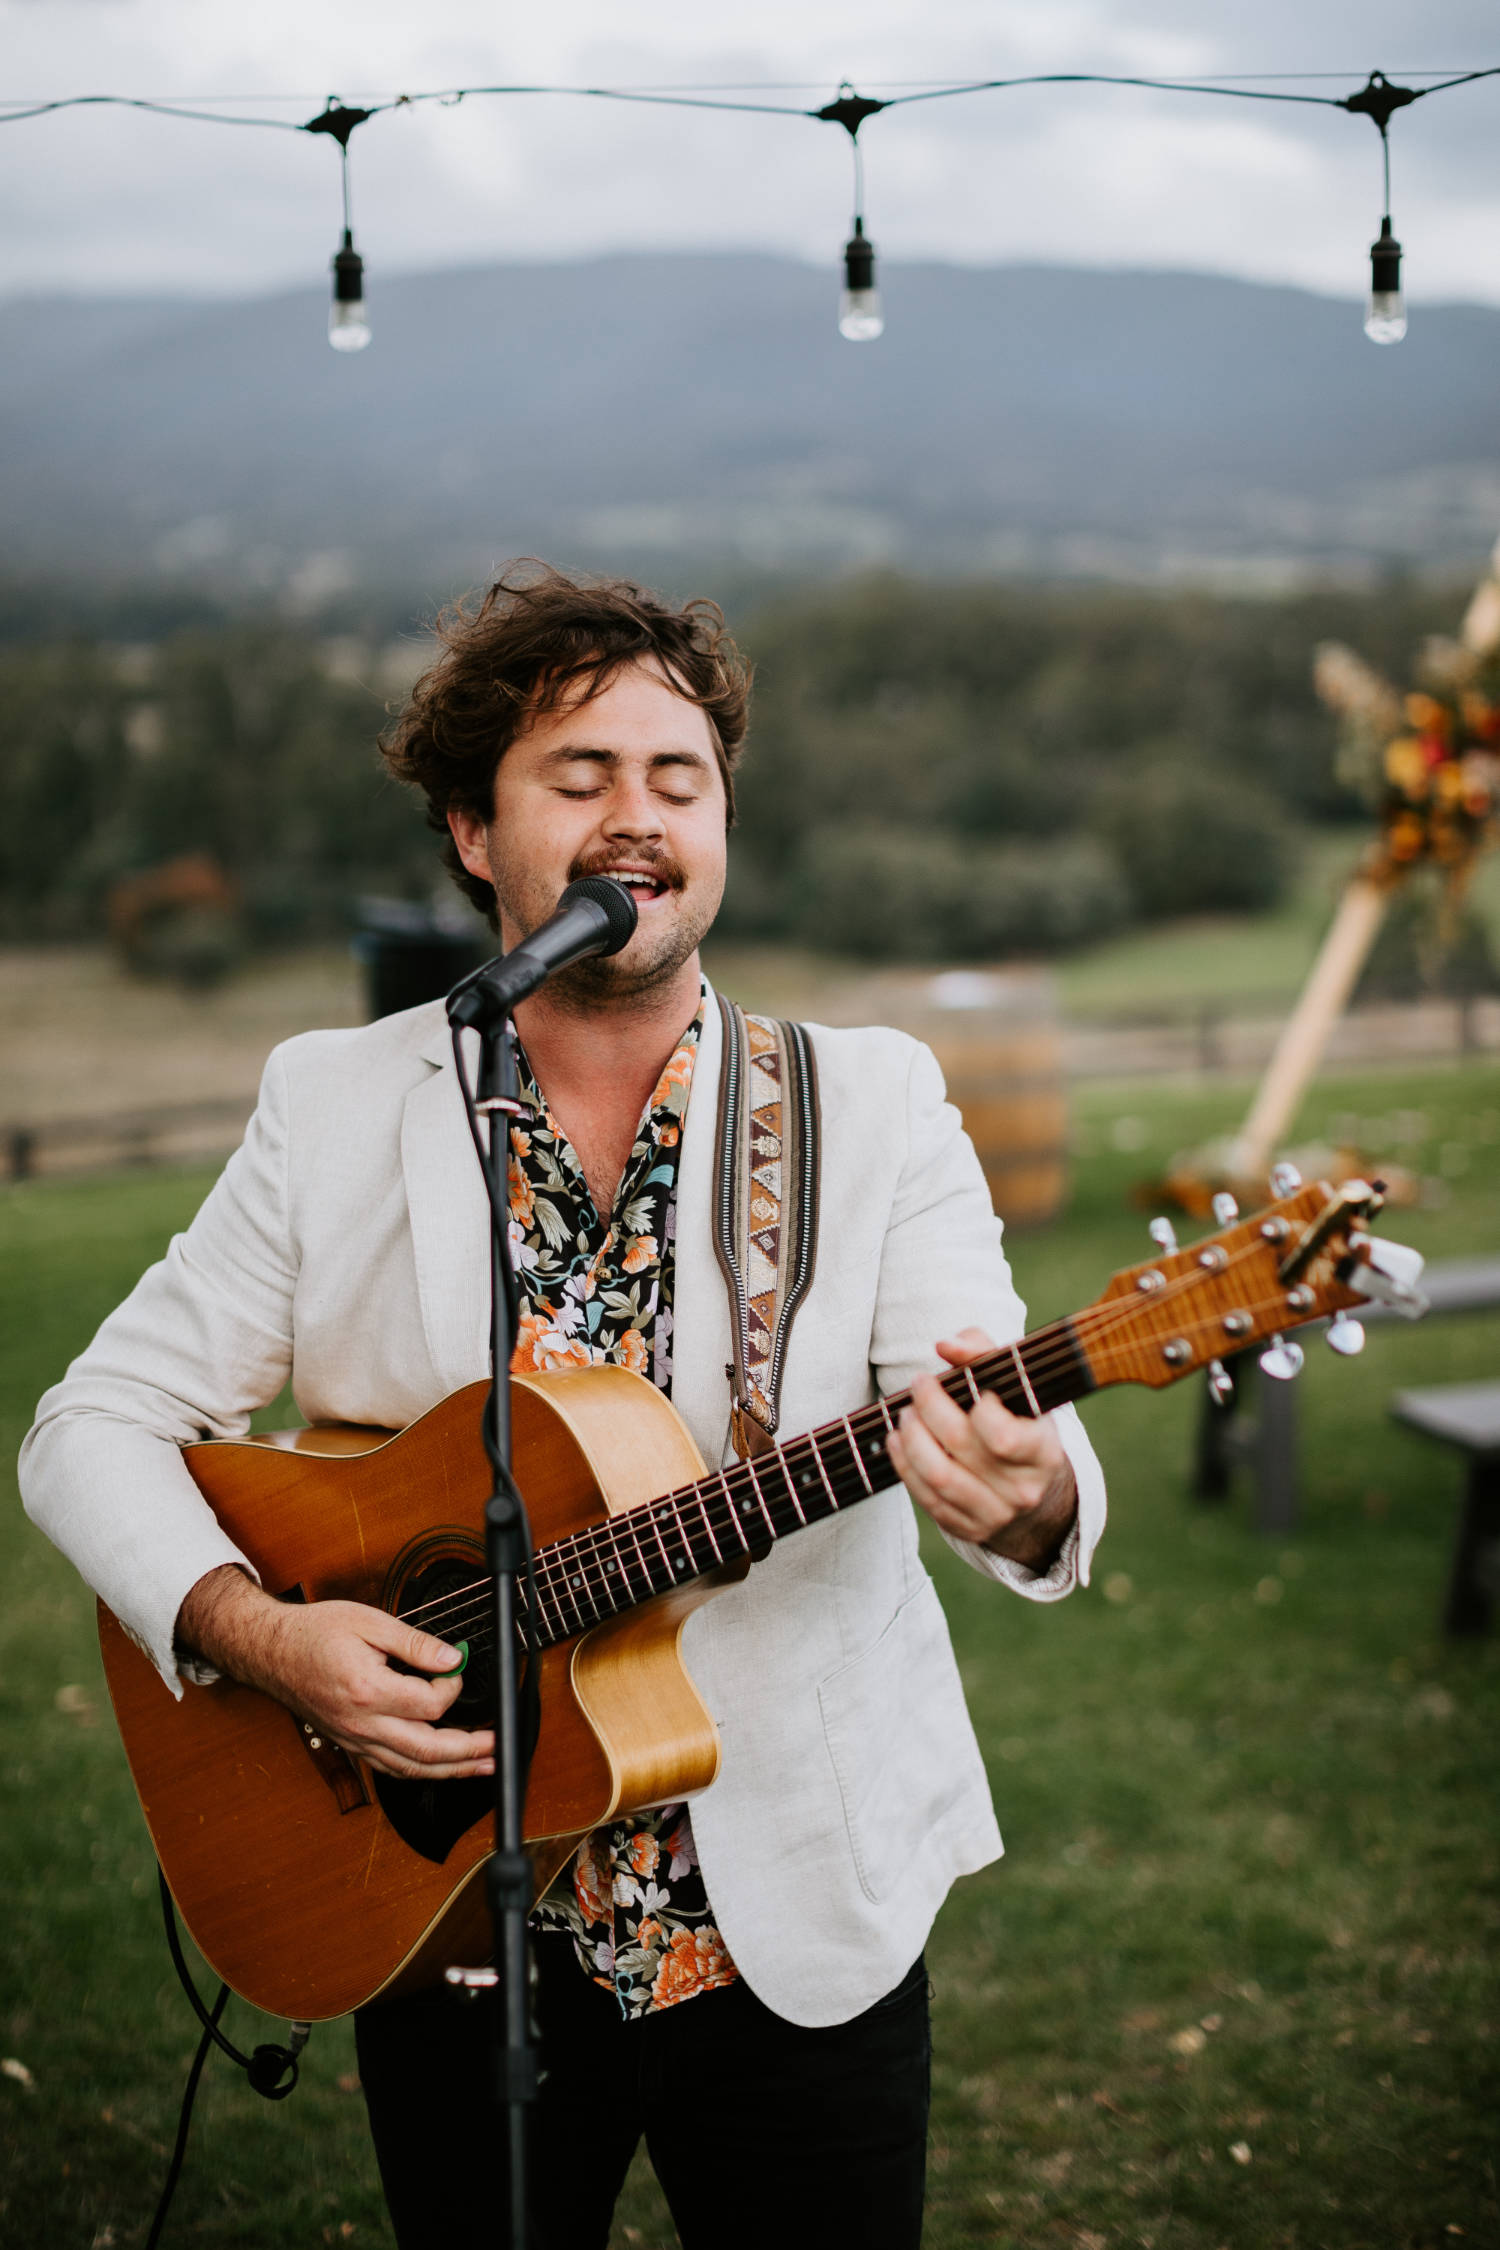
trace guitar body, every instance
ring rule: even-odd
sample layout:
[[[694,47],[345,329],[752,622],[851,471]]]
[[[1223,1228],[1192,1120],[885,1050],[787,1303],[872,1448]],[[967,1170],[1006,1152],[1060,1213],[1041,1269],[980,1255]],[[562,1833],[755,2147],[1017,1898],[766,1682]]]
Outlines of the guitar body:
[[[135,1783],[165,1876],[193,1938],[217,1975],[256,2007],[291,2019],[326,2020],[387,1992],[439,1980],[446,1965],[487,1960],[492,1946],[482,1872],[493,1843],[492,1782],[396,1783],[317,1737],[295,1714],[256,1690],[225,1680],[173,1699],[149,1661],[101,1603],[100,1630],[106,1677]],[[456,1392],[401,1434],[331,1427],[191,1446],[184,1457],[216,1516],[277,1596],[350,1599],[408,1613],[430,1602],[429,1628],[454,1641],[484,1613],[483,1512],[492,1483],[479,1431],[487,1384]],[[679,1640],[687,1615],[728,1581],[728,1570],[663,1594],[541,1654],[541,1720],[523,1823],[541,1893],[582,1833],[621,1814],[677,1800],[708,1787],[719,1767],[718,1731],[680,1661]],[[538,1548],[705,1475],[693,1440],[665,1397],[641,1377],[612,1366],[511,1380],[515,1463]],[[488,1665],[473,1663],[452,1723],[488,1725]]]

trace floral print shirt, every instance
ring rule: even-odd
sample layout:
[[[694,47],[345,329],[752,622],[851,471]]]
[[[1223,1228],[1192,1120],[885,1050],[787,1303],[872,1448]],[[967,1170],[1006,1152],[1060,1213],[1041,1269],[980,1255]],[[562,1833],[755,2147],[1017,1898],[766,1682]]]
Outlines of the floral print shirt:
[[[551,1113],[523,1054],[518,1054],[522,1114],[512,1126],[509,1170],[510,1236],[522,1307],[513,1370],[548,1373],[612,1362],[630,1368],[670,1392],[677,1176],[681,1135],[704,1012],[701,1006],[649,1098],[609,1217],[598,1213],[577,1155]],[[626,2019],[641,2017],[737,1979],[738,1973],[712,1920],[686,1807],[678,1803],[593,1832],[532,1913],[533,1927],[569,1934],[581,1965],[593,1981],[615,1992]]]

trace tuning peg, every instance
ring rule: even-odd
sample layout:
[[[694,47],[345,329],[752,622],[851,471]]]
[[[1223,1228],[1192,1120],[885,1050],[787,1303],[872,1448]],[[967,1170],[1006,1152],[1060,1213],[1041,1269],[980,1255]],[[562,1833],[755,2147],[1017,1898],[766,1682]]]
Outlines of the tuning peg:
[[[1211,1207],[1214,1220],[1218,1226],[1225,1227],[1232,1223],[1239,1215],[1239,1208],[1235,1197],[1227,1191],[1220,1191],[1214,1194]]]
[[[1216,1406],[1226,1407],[1236,1395],[1234,1381],[1220,1359],[1214,1359],[1208,1363],[1207,1373],[1209,1394]]]
[[[1269,1177],[1273,1195],[1278,1198],[1292,1195],[1302,1184],[1301,1174],[1295,1165],[1283,1160],[1272,1166]]]
[[[1335,1313],[1326,1333],[1326,1340],[1331,1349],[1342,1356],[1355,1356],[1363,1350],[1367,1334],[1362,1325],[1341,1308]]]
[[[1149,1232],[1152,1241],[1165,1255],[1177,1251],[1178,1243],[1174,1227],[1170,1219],[1164,1216],[1160,1216],[1150,1221]]]
[[[1278,1381],[1292,1380],[1303,1367],[1305,1354],[1298,1343],[1285,1341],[1279,1333],[1272,1337],[1270,1347],[1260,1356],[1259,1366],[1266,1375]]]

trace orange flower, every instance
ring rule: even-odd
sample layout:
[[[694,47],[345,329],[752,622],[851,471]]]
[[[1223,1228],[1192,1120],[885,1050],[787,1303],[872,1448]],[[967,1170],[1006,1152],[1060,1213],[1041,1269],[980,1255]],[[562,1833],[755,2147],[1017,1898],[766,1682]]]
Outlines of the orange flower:
[[[631,1838],[628,1847],[628,1854],[633,1873],[642,1878],[649,1878],[655,1871],[659,1858],[659,1850],[655,1837],[648,1831],[640,1831]]]
[[[524,1228],[530,1224],[534,1209],[533,1192],[529,1181],[516,1157],[513,1153],[508,1164],[508,1193],[511,1218]]]
[[[695,1930],[680,1930],[674,1933],[653,1985],[651,1998],[658,2009],[674,2005],[700,1992],[726,1986],[739,1976],[718,1932],[710,1926]]]
[[[641,1272],[657,1257],[658,1251],[655,1237],[649,1234],[635,1237],[629,1243],[622,1262],[622,1270],[628,1274]]]
[[[578,1906],[588,1922],[601,1922],[608,1925],[612,1922],[612,1888],[607,1869],[602,1867],[595,1853],[595,1837],[591,1833],[580,1846],[576,1855],[573,1873],[573,1887]]]
[[[674,1124],[663,1126],[657,1130],[656,1137],[658,1145],[664,1147],[671,1147],[676,1145],[680,1137],[679,1128]]]
[[[590,1366],[593,1362],[587,1344],[564,1336],[555,1324],[555,1317],[543,1306],[540,1312],[523,1310],[511,1364],[512,1372],[561,1372]]]
[[[653,1110],[664,1105],[674,1089],[686,1090],[690,1085],[696,1049],[690,1047],[681,1047],[673,1053],[651,1096],[649,1107]]]
[[[645,1374],[647,1357],[644,1340],[639,1330],[631,1328],[623,1334],[617,1347],[618,1363],[628,1370],[641,1374]]]

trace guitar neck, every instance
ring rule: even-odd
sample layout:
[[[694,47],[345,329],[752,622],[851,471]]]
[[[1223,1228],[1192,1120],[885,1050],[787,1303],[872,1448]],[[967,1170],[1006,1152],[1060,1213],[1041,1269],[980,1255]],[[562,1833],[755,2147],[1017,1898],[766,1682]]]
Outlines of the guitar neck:
[[[830,1517],[895,1484],[886,1443],[911,1395],[902,1390],[696,1482],[545,1547],[536,1556],[537,1617],[526,1621],[525,1639],[533,1645],[551,1645],[745,1556],[764,1554],[772,1543]],[[1033,1419],[1097,1387],[1074,1321],[1063,1319],[938,1379],[951,1398],[966,1408],[991,1391],[1016,1415]]]

